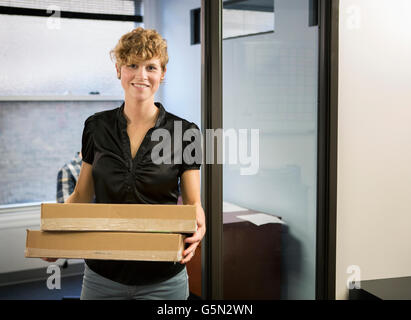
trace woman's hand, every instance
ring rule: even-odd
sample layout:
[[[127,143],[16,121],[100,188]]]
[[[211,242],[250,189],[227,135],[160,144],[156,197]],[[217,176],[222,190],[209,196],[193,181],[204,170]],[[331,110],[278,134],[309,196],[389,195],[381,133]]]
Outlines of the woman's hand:
[[[40,258],[44,261],[49,262],[55,262],[59,259],[57,258]]]
[[[197,248],[204,236],[206,231],[205,221],[205,217],[203,209],[201,205],[197,205],[196,209],[197,225],[197,230],[192,236],[185,239],[183,242],[191,245],[186,249],[185,249],[183,253],[183,257],[180,263],[185,264],[190,261],[193,257]]]
[[[191,170],[187,170],[182,173],[180,182],[181,186],[181,193],[184,206],[185,205],[196,205],[196,212],[197,230],[192,236],[185,239],[184,243],[190,244],[188,248],[185,249],[183,253],[183,257],[180,263],[185,264],[191,260],[195,253],[197,247],[204,236],[206,231],[205,218],[204,211],[201,204],[200,187],[200,171],[193,169]]]

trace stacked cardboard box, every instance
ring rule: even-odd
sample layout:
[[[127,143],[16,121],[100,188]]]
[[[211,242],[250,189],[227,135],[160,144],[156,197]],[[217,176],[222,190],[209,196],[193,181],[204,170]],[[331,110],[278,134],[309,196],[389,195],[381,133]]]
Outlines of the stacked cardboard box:
[[[195,206],[187,205],[153,205],[131,204],[41,204],[41,231],[27,230],[25,257],[35,258],[43,257],[58,258],[71,258],[117,260],[162,261],[181,261],[184,246],[184,235],[196,232],[196,221]]]

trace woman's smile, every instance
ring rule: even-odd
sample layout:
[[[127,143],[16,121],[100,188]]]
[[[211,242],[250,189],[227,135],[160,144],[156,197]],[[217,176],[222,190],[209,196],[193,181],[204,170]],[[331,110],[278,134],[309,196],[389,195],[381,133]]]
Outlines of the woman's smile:
[[[125,95],[132,99],[136,99],[142,101],[154,100],[154,95],[158,89],[161,82],[162,77],[164,77],[165,70],[162,70],[159,58],[153,58],[151,59],[137,62],[121,66],[121,83],[125,91]]]
[[[149,87],[149,85],[136,83],[132,83],[132,87],[133,86],[139,89],[144,89]]]

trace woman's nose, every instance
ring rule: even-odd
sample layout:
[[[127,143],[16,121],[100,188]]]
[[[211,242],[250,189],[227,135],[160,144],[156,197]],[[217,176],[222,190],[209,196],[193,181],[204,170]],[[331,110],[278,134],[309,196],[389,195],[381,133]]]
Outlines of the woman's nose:
[[[147,75],[147,73],[144,67],[141,67],[137,68],[135,72],[136,72],[136,77],[140,79],[141,77],[141,79],[145,79]]]

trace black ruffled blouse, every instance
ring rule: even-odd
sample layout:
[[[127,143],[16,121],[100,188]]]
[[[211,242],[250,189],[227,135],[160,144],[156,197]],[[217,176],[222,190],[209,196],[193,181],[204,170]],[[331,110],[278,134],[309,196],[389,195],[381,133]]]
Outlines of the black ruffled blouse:
[[[124,101],[119,108],[94,114],[86,119],[82,139],[82,153],[83,161],[92,165],[92,173],[93,177],[96,203],[170,204],[176,204],[179,196],[179,179],[184,171],[190,169],[200,169],[201,161],[187,161],[183,154],[185,149],[191,142],[183,139],[186,130],[192,129],[191,140],[201,141],[201,135],[197,126],[193,123],[167,112],[161,104],[156,102],[155,105],[160,109],[155,126],[148,131],[134,158],[131,157],[130,142],[127,132],[127,121],[124,115]],[[134,285],[151,284],[171,278],[185,267],[179,263],[164,262],[117,261],[112,260],[86,260],[87,265],[95,272],[104,277],[123,284]],[[201,155],[195,158],[195,152],[200,149],[191,149],[191,155],[196,159],[201,159]],[[166,130],[169,134],[170,140],[160,136],[165,132],[161,130]],[[161,143],[167,147],[159,148]],[[161,150],[161,152],[151,152]]]

